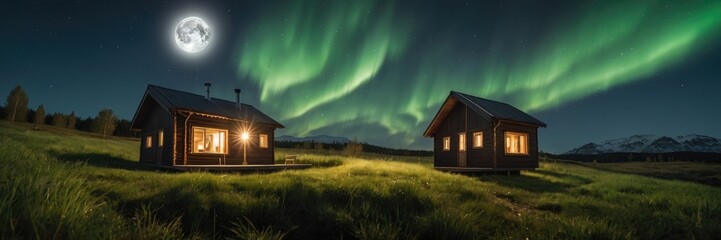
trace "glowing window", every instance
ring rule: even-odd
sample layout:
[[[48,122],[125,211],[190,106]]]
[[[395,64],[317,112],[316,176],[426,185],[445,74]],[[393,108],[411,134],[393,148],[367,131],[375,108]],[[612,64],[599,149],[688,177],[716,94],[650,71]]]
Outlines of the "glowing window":
[[[464,133],[460,133],[459,136],[459,151],[464,152],[462,151],[466,151],[466,134]]]
[[[528,155],[528,134],[523,133],[509,132],[505,132],[506,145],[505,150],[507,154],[517,154]]]
[[[443,140],[443,151],[449,151],[450,149],[450,137],[444,137]]]
[[[164,137],[164,133],[161,129],[161,131],[159,131],[158,136],[158,145],[159,147],[163,147]]]
[[[473,135],[473,148],[482,148],[483,146],[483,133],[481,132],[475,132]]]
[[[193,127],[193,153],[202,153],[223,154],[227,154],[227,141],[228,131],[223,129],[218,129],[198,127]]]
[[[146,140],[145,144],[146,148],[151,148],[153,144],[152,143],[152,135],[148,135],[147,137],[146,135]]]
[[[266,134],[259,134],[259,144],[260,148],[268,148],[268,135]]]

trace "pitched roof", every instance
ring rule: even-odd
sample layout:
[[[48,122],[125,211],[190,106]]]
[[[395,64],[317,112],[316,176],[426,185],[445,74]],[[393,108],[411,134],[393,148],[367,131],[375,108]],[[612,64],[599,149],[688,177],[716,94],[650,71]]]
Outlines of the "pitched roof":
[[[146,92],[134,116],[131,129],[139,129],[136,123],[139,119],[143,119],[147,113],[148,109],[147,105],[149,104],[148,98],[150,97],[158,103],[163,109],[169,113],[173,110],[184,110],[218,116],[229,118],[236,120],[265,124],[280,128],[284,128],[284,126],[260,111],[251,105],[246,104],[242,104],[240,109],[237,108],[235,102],[214,98],[207,100],[205,96],[176,90],[153,85],[148,85]]]
[[[460,102],[467,106],[472,110],[480,115],[489,119],[495,119],[523,123],[542,127],[546,127],[546,124],[524,112],[508,104],[478,97],[458,92],[451,91],[449,95],[424,133],[424,136],[429,137],[433,135],[441,123],[442,123],[453,108],[456,103]]]

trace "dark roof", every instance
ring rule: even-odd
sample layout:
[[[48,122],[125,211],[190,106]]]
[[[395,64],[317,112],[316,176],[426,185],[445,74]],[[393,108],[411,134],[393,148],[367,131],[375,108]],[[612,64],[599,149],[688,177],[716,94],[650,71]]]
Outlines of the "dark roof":
[[[449,95],[428,127],[423,136],[430,137],[436,130],[436,129],[445,119],[457,102],[461,102],[477,113],[487,118],[523,123],[536,126],[544,127],[548,126],[546,124],[524,112],[506,103],[486,99],[458,92],[451,91]]]
[[[145,95],[133,118],[132,129],[140,129],[136,125],[137,119],[143,119],[148,110],[148,98],[151,97],[165,110],[169,113],[173,110],[184,110],[211,115],[225,117],[237,120],[270,125],[279,128],[284,128],[284,126],[260,111],[251,105],[246,104],[242,104],[240,109],[237,109],[235,102],[214,98],[209,101],[204,96],[200,95],[152,85],[148,85]]]

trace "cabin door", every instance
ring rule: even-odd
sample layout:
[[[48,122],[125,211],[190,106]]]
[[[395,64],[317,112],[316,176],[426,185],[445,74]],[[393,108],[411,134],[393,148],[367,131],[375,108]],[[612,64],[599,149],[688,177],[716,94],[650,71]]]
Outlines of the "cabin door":
[[[466,133],[459,133],[458,142],[459,140],[458,149],[458,167],[466,167],[467,165],[467,154],[466,147],[467,149],[466,138]]]

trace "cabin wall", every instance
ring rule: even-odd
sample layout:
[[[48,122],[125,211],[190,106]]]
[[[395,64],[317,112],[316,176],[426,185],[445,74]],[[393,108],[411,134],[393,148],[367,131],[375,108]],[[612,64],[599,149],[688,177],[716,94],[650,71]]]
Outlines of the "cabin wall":
[[[465,116],[466,106],[461,103],[457,103],[437,130],[434,137],[434,167],[454,167],[458,166],[458,133],[465,130],[465,122],[464,118]],[[443,151],[443,139],[446,137],[450,137],[450,151]]]
[[[434,166],[439,167],[458,167],[459,133],[466,133],[466,167],[489,168],[493,167],[493,154],[492,141],[492,125],[490,119],[475,112],[459,101],[451,111],[437,130],[434,137]],[[473,134],[477,132],[483,132],[483,148],[473,148]],[[443,151],[443,137],[450,137],[451,142],[449,151]]]
[[[459,147],[459,133],[465,132],[466,136],[466,167],[473,168],[496,168],[503,169],[526,168],[538,168],[538,150],[537,127],[524,124],[502,121],[496,130],[496,142],[495,147],[496,151],[494,153],[494,122],[487,117],[468,109],[463,103],[458,102],[450,112],[444,121],[437,130],[434,136],[434,167],[458,167]],[[506,154],[505,149],[505,131],[524,133],[528,134],[528,155]],[[483,147],[479,148],[473,148],[473,134],[477,132],[483,132]],[[443,151],[443,137],[450,137],[450,151]]]
[[[497,141],[497,168],[538,168],[538,151],[537,128],[538,127],[521,124],[517,124],[509,122],[501,122],[497,129],[496,139]],[[506,154],[505,149],[505,131],[524,133],[528,134],[528,155],[520,155]]]
[[[479,114],[469,109],[467,119],[468,124],[467,137],[467,167],[484,168],[493,168],[493,151],[492,142],[493,138],[492,129],[492,124],[489,118],[485,118]],[[477,132],[483,132],[482,148],[473,148],[474,141],[473,134]]]
[[[140,162],[145,163],[152,164],[171,165],[172,161],[172,138],[170,133],[172,132],[172,122],[171,115],[162,108],[156,103],[151,106],[144,123],[140,124],[142,128],[140,146]],[[160,130],[164,131],[164,142],[162,147],[159,147],[158,140],[158,134]],[[146,146],[146,140],[148,135],[152,135],[152,147],[148,148]]]
[[[185,113],[176,113],[175,121],[176,127],[175,137],[176,143],[176,153],[175,165],[218,165],[222,163],[226,165],[241,165],[243,161],[243,146],[241,138],[241,129],[245,129],[249,127],[239,122],[207,117],[196,115],[191,115],[189,119]],[[274,127],[255,124],[252,128],[246,148],[246,155],[248,164],[252,165],[259,164],[274,164]],[[193,126],[204,127],[228,130],[228,154],[192,153],[192,130]],[[260,148],[259,143],[259,134],[268,134],[268,148]],[[187,119],[187,132],[185,131],[186,123]],[[185,159],[187,156],[187,164]]]

